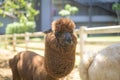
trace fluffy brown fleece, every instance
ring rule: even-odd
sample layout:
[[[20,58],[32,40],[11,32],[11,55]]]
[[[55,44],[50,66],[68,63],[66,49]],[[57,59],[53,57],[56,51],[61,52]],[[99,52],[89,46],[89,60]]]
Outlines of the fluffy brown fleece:
[[[14,58],[9,60],[9,64],[11,68],[13,75],[13,80],[58,80],[60,78],[65,76],[70,73],[74,66],[75,60],[75,52],[77,40],[74,34],[73,35],[73,30],[75,27],[75,25],[73,21],[67,18],[63,18],[53,21],[52,26],[52,32],[51,32],[46,35],[45,46],[45,57],[43,57],[31,51],[25,51],[21,52],[14,56]]]
[[[12,71],[13,80],[58,80],[58,79],[51,77],[46,71],[44,65],[44,57],[41,56],[31,51],[25,51],[21,52],[14,56],[14,58],[9,60],[9,64]]]
[[[69,32],[73,31],[73,30],[75,27],[75,25],[73,21],[67,18],[63,18],[56,20],[52,22],[52,31],[63,32]]]

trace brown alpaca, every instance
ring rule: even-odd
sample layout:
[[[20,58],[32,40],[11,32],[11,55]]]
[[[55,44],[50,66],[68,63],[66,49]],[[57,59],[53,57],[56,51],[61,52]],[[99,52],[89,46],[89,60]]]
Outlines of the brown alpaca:
[[[73,21],[67,18],[63,18],[56,20],[52,22],[52,32],[51,32],[46,35],[45,46],[45,57],[43,57],[31,51],[25,51],[21,52],[14,56],[14,58],[9,60],[9,64],[12,71],[13,76],[13,80],[58,80],[58,79],[63,77],[70,73],[74,66],[75,60],[75,52],[77,40],[74,34],[73,35],[73,30],[75,27],[75,25]]]

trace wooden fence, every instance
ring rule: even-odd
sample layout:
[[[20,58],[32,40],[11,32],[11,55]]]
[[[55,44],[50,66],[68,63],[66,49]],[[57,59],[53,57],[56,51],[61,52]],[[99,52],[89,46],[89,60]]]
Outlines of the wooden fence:
[[[24,47],[26,50],[30,48],[35,49],[44,50],[44,48],[30,47],[28,44],[31,42],[36,42],[41,43],[39,42],[44,43],[44,40],[45,34],[41,32],[36,32],[34,33],[29,33],[21,34],[7,35],[0,35],[0,43],[4,43],[5,48],[7,48],[9,43],[10,44],[13,46],[13,50],[16,50],[16,47]],[[79,51],[80,49],[81,58],[83,53],[84,55],[84,47],[86,43],[93,43],[89,41],[87,41],[88,34],[99,34],[114,33],[120,33],[120,25],[117,26],[112,26],[98,27],[88,28],[84,26],[80,27],[80,29],[75,30],[75,32],[79,37],[80,35],[79,39],[80,38],[78,42],[78,43],[80,46]],[[40,37],[44,38],[40,41],[32,41],[30,38],[32,37]],[[26,45],[24,46],[20,46],[16,45],[19,43],[23,43]],[[111,41],[111,42],[108,43],[115,43]],[[99,41],[95,43],[100,43]],[[107,42],[102,41],[102,42],[107,43]]]
[[[88,28],[84,26],[80,27],[80,28],[77,33],[79,33],[80,37],[80,42],[79,40],[80,48],[80,52],[81,58],[85,52],[84,49],[86,43],[92,43],[91,41],[89,42],[87,40],[88,34],[101,34],[114,33],[120,33],[120,25],[116,25],[118,26],[108,26],[100,27],[96,27]],[[107,43],[107,41],[103,41],[101,42],[99,41],[95,42],[100,44],[103,43]],[[115,42],[111,41],[108,42],[111,43],[116,43],[116,40]],[[118,40],[118,42],[119,42],[119,41]]]
[[[44,49],[42,46],[41,48],[35,47],[31,47],[27,44],[31,42],[40,43],[44,43],[44,40],[45,34],[41,32],[30,33],[26,32],[25,34],[20,34],[6,35],[0,35],[0,42],[2,42],[5,48],[8,48],[8,45],[11,45],[13,47],[13,51],[16,51],[16,48],[19,47],[25,48],[26,50],[31,49],[45,50]],[[38,40],[36,41],[29,39],[32,38],[39,38],[37,37],[42,37],[42,40]],[[19,44],[17,43],[22,44],[26,44],[23,46],[17,45]]]

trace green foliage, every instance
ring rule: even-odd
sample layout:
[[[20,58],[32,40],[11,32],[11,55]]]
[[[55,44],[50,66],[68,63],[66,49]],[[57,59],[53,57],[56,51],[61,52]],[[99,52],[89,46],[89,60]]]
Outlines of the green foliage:
[[[112,9],[115,10],[120,10],[120,3],[115,3],[112,5]]]
[[[5,0],[5,2],[2,7],[1,9],[0,7],[0,14],[2,14],[4,18],[8,13],[10,14],[17,18],[19,21],[19,22],[12,23],[7,26],[6,32],[7,34],[11,33],[9,34],[16,33],[24,33],[26,30],[26,32],[33,31],[32,29],[35,28],[35,24],[34,26],[33,23],[36,24],[34,22],[34,18],[38,13],[39,15],[39,11],[35,10],[32,5],[32,1],[31,3],[30,0]],[[29,28],[31,29],[28,29]]]
[[[115,11],[117,15],[118,24],[120,25],[120,3],[115,3],[112,5],[112,9],[115,10]]]
[[[0,9],[0,16],[3,12],[4,11]],[[3,25],[2,21],[1,23],[0,21],[0,27],[4,26]]]
[[[18,1],[14,0],[6,0],[4,6],[3,4],[3,8],[0,9],[0,14],[2,11],[3,15],[7,15],[4,13],[9,13],[15,16],[21,20],[21,18],[24,19],[22,18],[24,15],[24,18],[25,16],[28,21],[33,21],[34,20],[34,16],[35,16],[40,12],[36,10],[35,10],[32,5],[32,3],[25,0],[16,0]]]
[[[3,12],[2,8],[1,10],[0,8],[0,14],[4,13]]]
[[[2,21],[1,23],[0,21],[0,27],[4,26],[3,25]]]
[[[59,13],[59,15],[64,16],[69,16],[70,14],[70,12],[66,10],[62,9]]]
[[[73,15],[77,13],[79,11],[77,7],[73,6],[69,5],[71,4],[66,4],[64,8],[65,9],[60,10],[59,13],[60,16],[68,16]]]
[[[35,30],[35,23],[33,22],[27,22],[26,24],[17,22],[13,22],[15,23],[8,24],[6,30],[6,34],[12,34],[16,33],[16,34],[28,32],[34,32]]]

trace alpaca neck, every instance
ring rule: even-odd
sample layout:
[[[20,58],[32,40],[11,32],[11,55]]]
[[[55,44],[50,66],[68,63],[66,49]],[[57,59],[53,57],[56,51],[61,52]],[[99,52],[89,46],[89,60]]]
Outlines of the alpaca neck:
[[[75,49],[69,50],[71,51],[65,51],[67,52],[63,51],[63,52],[56,50],[46,47],[45,52],[45,66],[47,71],[51,76],[59,78],[63,77],[70,73],[74,66],[75,60]]]
[[[70,46],[65,47],[61,45],[59,45],[59,42],[55,37],[53,33],[48,33],[50,34],[47,34],[45,42],[45,67],[47,72],[52,76],[56,78],[60,78],[65,76],[71,72],[74,66],[75,60],[75,54],[76,44],[77,42],[76,37],[73,36],[74,40],[73,41],[74,44],[72,45],[68,45]]]

